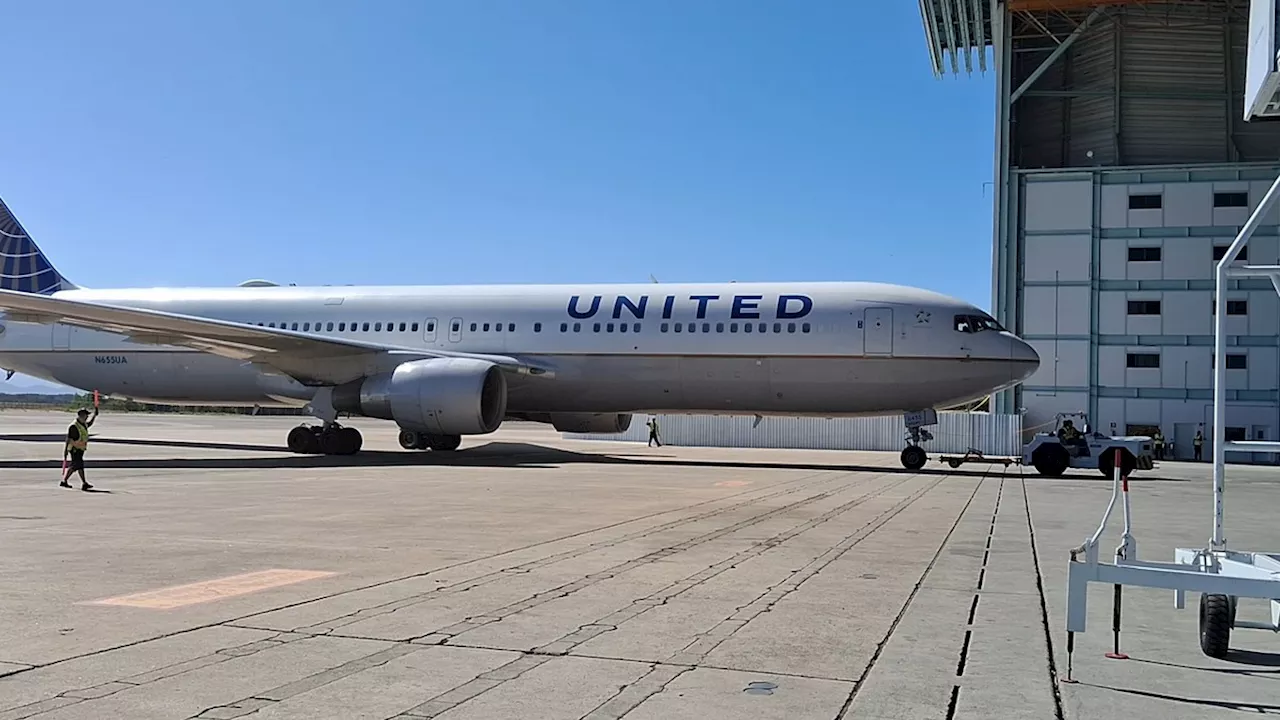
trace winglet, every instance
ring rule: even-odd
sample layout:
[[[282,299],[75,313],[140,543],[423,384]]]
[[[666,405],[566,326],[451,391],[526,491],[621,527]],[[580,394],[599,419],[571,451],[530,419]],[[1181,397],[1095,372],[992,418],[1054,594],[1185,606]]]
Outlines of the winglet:
[[[29,293],[49,295],[60,290],[68,290],[77,288],[55,269],[8,208],[0,198],[0,289]]]

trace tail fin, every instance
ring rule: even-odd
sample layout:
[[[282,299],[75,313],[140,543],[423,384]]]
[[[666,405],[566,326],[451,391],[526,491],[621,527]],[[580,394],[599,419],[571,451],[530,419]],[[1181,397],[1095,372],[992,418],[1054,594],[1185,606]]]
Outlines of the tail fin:
[[[37,294],[51,294],[60,290],[68,290],[77,288],[57,271],[26,232],[1,198],[0,200],[0,289]]]

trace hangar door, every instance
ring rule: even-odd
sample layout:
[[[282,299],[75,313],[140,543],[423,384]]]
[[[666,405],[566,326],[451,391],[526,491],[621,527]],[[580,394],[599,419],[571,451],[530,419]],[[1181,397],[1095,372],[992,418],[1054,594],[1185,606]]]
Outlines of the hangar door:
[[[864,342],[864,355],[891,355],[893,350],[893,308],[875,307],[864,310],[863,334]]]

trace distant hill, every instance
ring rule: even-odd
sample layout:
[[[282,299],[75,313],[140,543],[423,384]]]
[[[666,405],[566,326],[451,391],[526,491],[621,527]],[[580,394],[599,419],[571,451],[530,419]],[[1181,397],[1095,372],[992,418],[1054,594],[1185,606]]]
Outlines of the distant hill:
[[[0,395],[16,395],[29,394],[52,395],[73,395],[78,393],[76,389],[21,374],[16,374],[7,381],[0,382]],[[4,374],[0,374],[1,380]]]

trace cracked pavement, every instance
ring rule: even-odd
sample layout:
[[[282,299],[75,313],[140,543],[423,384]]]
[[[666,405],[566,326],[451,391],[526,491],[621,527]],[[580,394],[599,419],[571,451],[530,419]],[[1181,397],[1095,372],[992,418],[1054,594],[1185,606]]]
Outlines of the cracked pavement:
[[[137,415],[102,416],[88,465],[94,483],[110,493],[74,493],[56,488],[62,416],[47,413],[0,413],[0,564],[5,580],[0,607],[0,720],[96,718],[567,718],[798,718],[1115,717],[1119,713],[1204,718],[1271,713],[1280,648],[1268,634],[1240,635],[1233,642],[1253,650],[1230,661],[1209,661],[1196,648],[1194,613],[1173,611],[1164,593],[1135,590],[1125,596],[1127,663],[1101,660],[1111,641],[1109,587],[1091,593],[1091,632],[1078,637],[1073,687],[1054,682],[1065,665],[1062,625],[1067,550],[1096,525],[1110,485],[1087,473],[1048,482],[1010,467],[976,465],[905,472],[892,454],[679,448],[565,441],[537,425],[513,424],[451,457],[401,451],[389,423],[359,422],[369,451],[358,458],[302,458],[279,450],[292,418]],[[1201,514],[1207,468],[1169,464],[1147,482],[1135,481],[1135,516],[1144,557],[1167,557]],[[1233,536],[1253,547],[1280,546],[1280,533],[1264,520],[1274,469],[1247,468],[1234,485]],[[169,590],[197,582],[206,592]]]

